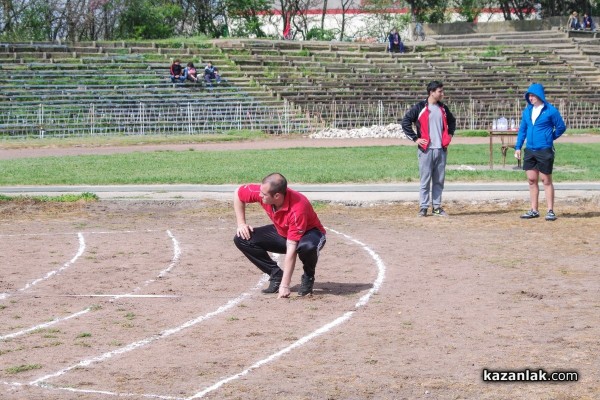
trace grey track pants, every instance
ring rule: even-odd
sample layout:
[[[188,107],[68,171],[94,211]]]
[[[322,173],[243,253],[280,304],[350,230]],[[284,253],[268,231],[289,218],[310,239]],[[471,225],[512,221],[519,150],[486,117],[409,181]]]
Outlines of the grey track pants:
[[[444,186],[447,151],[443,149],[429,149],[422,151],[419,147],[418,152],[418,161],[420,176],[420,208],[428,208],[430,203],[430,192],[432,197],[431,202],[434,209],[440,207],[442,202],[442,194]]]

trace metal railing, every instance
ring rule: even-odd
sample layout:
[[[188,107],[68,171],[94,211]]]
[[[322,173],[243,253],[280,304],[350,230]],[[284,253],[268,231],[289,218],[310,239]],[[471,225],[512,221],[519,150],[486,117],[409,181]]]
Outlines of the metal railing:
[[[312,104],[304,106],[305,112],[312,116],[314,122],[310,125],[325,128],[354,128],[362,126],[385,125],[399,122],[407,110],[416,103],[387,102],[379,101],[367,103],[348,103]],[[492,127],[493,121],[503,117],[508,120],[515,119],[516,125],[520,123],[522,111],[526,104],[523,99],[519,98],[509,102],[505,101],[495,101],[485,102],[472,100],[467,102],[447,103],[457,122],[457,129],[466,130],[487,130]],[[588,129],[600,126],[600,103],[561,100],[553,105],[559,109],[568,128],[575,129]]]
[[[0,137],[6,138],[107,136],[122,135],[152,135],[211,134],[234,130],[258,130],[279,134],[288,134],[292,132],[304,132],[309,129],[305,124],[306,119],[293,110],[286,102],[282,108],[264,106],[256,102],[240,101],[212,105],[191,103],[158,105],[142,103],[126,106],[110,106],[93,104],[81,106],[55,106],[44,104],[37,106],[10,108],[0,108]]]
[[[142,103],[126,106],[87,105],[55,106],[45,104],[23,107],[0,107],[0,138],[69,137],[129,135],[179,135],[210,134],[236,130],[258,130],[276,134],[306,133],[328,128],[349,128],[397,123],[413,103],[388,103],[381,101],[366,103],[344,103],[312,104],[294,108],[287,101],[282,108],[269,107],[253,101],[234,101],[212,105],[189,103],[179,104],[150,104]],[[521,112],[525,105],[523,100],[517,99],[513,102],[485,102],[475,101],[447,104],[457,119],[457,129],[486,130],[492,128],[492,121],[501,117],[520,122]],[[576,129],[594,128],[600,126],[600,104],[581,101],[559,101],[557,106],[569,128]]]

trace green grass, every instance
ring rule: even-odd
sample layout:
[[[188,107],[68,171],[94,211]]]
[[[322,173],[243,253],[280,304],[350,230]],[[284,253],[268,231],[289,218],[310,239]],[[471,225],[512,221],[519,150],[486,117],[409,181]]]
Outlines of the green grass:
[[[9,374],[15,374],[31,370],[38,369],[42,368],[42,366],[38,364],[31,364],[27,365],[21,365],[13,367],[7,368],[4,370]]]
[[[391,146],[387,147],[315,148],[303,148],[268,150],[220,151],[159,151],[147,153],[137,152],[124,154],[72,156],[0,160],[0,185],[89,185],[130,184],[233,184],[257,181],[270,172],[280,171],[293,183],[332,183],[413,182],[418,181],[416,150],[413,146]],[[489,170],[489,145],[454,145],[449,148],[447,181],[523,181],[523,173],[499,169]],[[588,144],[556,143],[557,153],[554,176],[557,181],[600,181],[600,144]],[[456,170],[451,167],[463,165],[479,167],[473,171]],[[496,166],[501,162],[499,144],[495,153]],[[509,163],[516,163],[512,157],[507,157]]]
[[[24,201],[49,202],[60,202],[65,203],[81,201],[89,202],[96,201],[99,199],[97,195],[93,193],[85,192],[80,194],[67,194],[56,196],[47,196],[43,195],[37,196],[11,196],[0,194],[0,201],[8,201],[15,202]]]
[[[503,46],[488,46],[486,50],[481,55],[481,56],[486,57],[493,57],[500,56],[502,53]]]
[[[460,136],[463,137],[488,137],[489,135],[488,131],[486,130],[464,130],[460,132]]]

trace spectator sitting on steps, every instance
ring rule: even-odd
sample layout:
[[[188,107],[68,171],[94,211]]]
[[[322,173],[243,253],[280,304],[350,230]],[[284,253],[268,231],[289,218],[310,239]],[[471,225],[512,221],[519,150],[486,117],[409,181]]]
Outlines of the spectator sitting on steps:
[[[404,46],[400,38],[400,36],[395,27],[390,33],[388,37],[389,44],[388,47],[388,51],[392,53],[397,52],[404,53],[405,51]]]
[[[204,78],[208,86],[212,86],[212,80],[216,80],[217,83],[220,83],[221,79],[220,76],[219,71],[216,67],[211,64],[213,63],[209,61],[204,70]]]
[[[179,59],[175,59],[170,68],[170,76],[171,82],[175,83],[176,82],[184,82],[186,79],[183,68],[182,67]]]
[[[581,30],[581,26],[579,22],[578,15],[579,14],[575,11],[574,10],[568,20],[567,25],[569,30]]]
[[[584,13],[582,21],[582,29],[586,30],[595,31],[595,26],[593,21],[591,17],[586,13]]]
[[[198,82],[197,71],[193,63],[194,62],[188,62],[187,66],[184,71],[184,76],[185,76],[190,80],[196,83]]]

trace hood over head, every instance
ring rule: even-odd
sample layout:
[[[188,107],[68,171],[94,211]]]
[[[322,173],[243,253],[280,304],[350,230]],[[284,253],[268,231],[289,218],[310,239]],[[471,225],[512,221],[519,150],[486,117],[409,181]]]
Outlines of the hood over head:
[[[526,92],[524,96],[527,103],[531,104],[528,97],[530,93],[536,96],[542,100],[542,102],[546,103],[544,88],[542,84],[538,83],[532,83]]]

